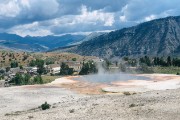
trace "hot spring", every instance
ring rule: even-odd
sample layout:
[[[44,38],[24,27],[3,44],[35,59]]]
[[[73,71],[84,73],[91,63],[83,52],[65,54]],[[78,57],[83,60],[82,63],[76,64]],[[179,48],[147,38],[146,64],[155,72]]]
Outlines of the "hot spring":
[[[122,73],[114,73],[112,74],[109,73],[105,74],[98,74],[90,75],[86,75],[79,77],[73,78],[73,80],[83,81],[93,83],[103,83],[110,84],[112,82],[121,81],[136,80],[150,80],[150,78],[143,76],[138,76],[130,74]]]

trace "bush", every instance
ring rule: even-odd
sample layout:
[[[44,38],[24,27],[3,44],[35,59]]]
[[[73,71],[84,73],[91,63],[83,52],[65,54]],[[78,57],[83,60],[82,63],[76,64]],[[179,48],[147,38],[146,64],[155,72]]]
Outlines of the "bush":
[[[74,113],[75,111],[76,110],[72,109],[68,111],[71,113]]]
[[[18,62],[14,61],[12,62],[11,62],[10,66],[11,64],[11,68],[15,68],[18,67]]]
[[[133,104],[131,104],[129,105],[130,109],[131,107],[135,107],[137,105]]]
[[[34,77],[33,82],[35,84],[43,84],[43,81],[41,76],[39,75],[38,75]]]
[[[77,59],[76,58],[72,58],[72,61],[76,61]]]
[[[180,73],[178,71],[176,75],[180,75]]]
[[[142,65],[138,68],[138,72],[139,71],[143,73],[154,73],[153,69],[150,67],[149,67],[145,64],[140,64]]]
[[[131,95],[131,93],[129,92],[123,92],[124,95]]]
[[[43,110],[50,109],[50,107],[51,105],[46,102],[45,103],[41,105],[41,109]]]

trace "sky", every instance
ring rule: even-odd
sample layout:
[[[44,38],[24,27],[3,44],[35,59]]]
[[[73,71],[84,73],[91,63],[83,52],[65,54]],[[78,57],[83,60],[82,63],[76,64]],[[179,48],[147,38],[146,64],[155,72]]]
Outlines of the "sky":
[[[180,0],[0,0],[0,33],[10,33],[17,34],[21,36],[28,36],[26,35],[35,36],[57,35],[70,34],[88,34],[92,32],[109,31],[115,30],[136,25],[143,22],[148,21],[159,18],[170,16],[178,16],[180,13]]]

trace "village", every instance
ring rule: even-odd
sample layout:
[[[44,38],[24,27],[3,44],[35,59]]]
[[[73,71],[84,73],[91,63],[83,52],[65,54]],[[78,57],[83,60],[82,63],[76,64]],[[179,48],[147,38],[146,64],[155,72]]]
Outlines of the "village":
[[[66,53],[62,55],[60,55],[57,53],[43,53],[36,55],[38,54],[31,54],[23,52],[24,53],[19,52],[15,53],[3,53],[2,51],[1,55],[2,55],[0,59],[1,61],[0,76],[0,87],[7,87],[15,85],[39,84],[48,83],[43,80],[39,82],[34,79],[47,79],[46,78],[51,79],[48,81],[49,82],[53,81],[56,77],[60,77],[66,75],[78,75],[82,69],[83,65],[83,64],[87,63],[91,61],[94,63],[101,62],[102,60],[96,57],[90,57],[75,55],[70,55]],[[19,58],[19,61],[16,59]],[[64,68],[62,68],[63,66],[64,64]],[[36,81],[36,82],[32,82],[32,81]],[[13,57],[14,59],[10,58]],[[11,60],[11,61],[8,60],[12,59]],[[25,80],[24,81],[24,82],[21,81]]]

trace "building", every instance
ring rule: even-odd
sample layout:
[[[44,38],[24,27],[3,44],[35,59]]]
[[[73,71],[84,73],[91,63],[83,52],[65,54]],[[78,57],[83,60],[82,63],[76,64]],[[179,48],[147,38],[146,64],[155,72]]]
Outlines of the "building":
[[[8,71],[8,75],[13,76],[14,76],[22,70],[18,67],[16,68],[10,68],[9,73]]]
[[[80,62],[74,61],[69,61],[64,63],[66,64],[70,67],[68,68],[74,68],[72,69],[76,72],[80,72],[81,68],[82,68],[82,64]]]
[[[24,67],[24,70],[28,71],[26,72],[32,75],[37,75],[37,70],[39,69],[35,66],[36,67]]]
[[[47,65],[46,68],[47,72],[51,74],[56,74],[60,73],[60,70],[61,68],[59,64],[49,64],[51,65]]]
[[[38,69],[37,67],[33,67],[32,66],[31,71],[36,73]]]

